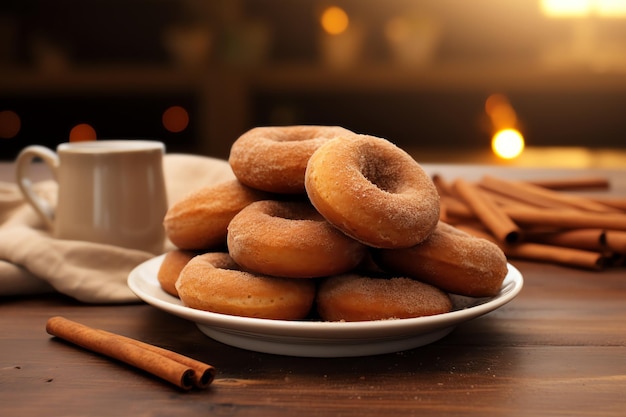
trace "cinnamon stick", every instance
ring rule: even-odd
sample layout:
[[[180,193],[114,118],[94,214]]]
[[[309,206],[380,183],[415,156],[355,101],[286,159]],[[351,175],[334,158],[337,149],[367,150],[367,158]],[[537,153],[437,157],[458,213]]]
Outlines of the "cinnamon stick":
[[[475,215],[484,225],[499,241],[507,243],[513,243],[519,241],[521,237],[521,230],[514,221],[477,186],[463,179],[460,178],[454,181],[454,188],[459,195]]]
[[[508,206],[501,208],[512,220],[521,225],[538,226],[548,226],[571,229],[578,228],[586,228],[609,229],[626,231],[626,214],[618,213],[607,213],[587,212],[572,210],[544,209],[538,209],[520,206]]]
[[[507,256],[512,257],[536,261],[541,261],[588,269],[599,270],[605,266],[605,256],[601,253],[592,251],[541,244],[537,243],[522,243],[515,245],[507,245],[503,250]]]
[[[542,179],[529,180],[528,182],[533,185],[554,190],[585,190],[592,189],[605,190],[610,188],[610,182],[606,177],[598,176],[588,176],[584,177],[570,178]]]
[[[133,344],[161,355],[187,366],[194,370],[194,376],[193,385],[197,388],[207,388],[213,381],[215,374],[215,368],[210,365],[194,359],[169,350],[120,335],[118,335],[98,329],[98,331],[106,335],[115,337],[127,343]]]
[[[212,367],[204,368],[208,374],[200,377],[201,384],[197,385],[198,378],[194,369],[187,360],[180,361],[182,356],[175,353],[163,354],[161,348],[154,347],[147,347],[147,344],[98,329],[94,329],[59,316],[48,319],[45,330],[50,334],[89,350],[120,361],[152,374],[173,384],[182,389],[188,390],[194,387],[203,388],[212,382],[214,369]]]
[[[491,200],[495,203],[500,206],[527,206],[532,208],[536,208],[537,206],[524,201],[521,201],[510,196],[502,194],[487,188],[480,186],[480,190],[487,195],[488,195]]]
[[[595,196],[590,199],[606,206],[613,207],[613,208],[626,213],[626,198],[622,197],[610,196]]]
[[[585,197],[562,193],[537,186],[527,182],[507,180],[486,175],[480,180],[479,185],[485,188],[505,195],[523,202],[527,204],[552,209],[574,209],[595,212],[616,212],[617,210],[613,208],[597,202]]]
[[[600,252],[604,250],[605,232],[603,229],[571,229],[573,230],[543,231],[535,231],[525,230],[525,239],[530,242],[546,244],[554,246],[560,246]]]
[[[432,180],[440,196],[454,196],[455,194],[451,184],[440,175],[437,174],[432,175]]]
[[[474,217],[474,214],[467,204],[459,199],[453,197],[447,196],[443,196],[439,199],[449,208],[450,213],[456,215],[454,216],[471,218]]]
[[[463,202],[453,197],[446,195],[440,197],[441,212],[440,215],[441,219],[447,222],[454,222],[453,219],[471,219],[475,217],[474,214],[468,206]]]
[[[486,231],[475,225],[465,224],[459,224],[456,227],[475,236],[489,240],[497,244],[503,251],[508,258],[513,258],[559,264],[567,266],[596,270],[602,269],[605,265],[606,259],[602,253],[594,251],[563,247],[545,244],[524,242],[515,244],[506,244],[499,242]]]
[[[626,232],[611,230],[607,230],[604,235],[604,246],[606,247],[607,251],[624,255],[626,255]]]

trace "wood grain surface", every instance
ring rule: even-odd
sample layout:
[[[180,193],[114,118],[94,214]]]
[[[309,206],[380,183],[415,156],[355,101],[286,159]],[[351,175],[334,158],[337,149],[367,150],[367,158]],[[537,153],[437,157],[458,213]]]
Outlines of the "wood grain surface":
[[[450,335],[430,345],[404,352],[360,358],[298,358],[252,352],[221,344],[203,335],[193,324],[142,303],[117,306],[85,305],[60,295],[0,298],[0,416],[183,416],[187,415],[250,416],[402,416],[406,415],[479,416],[592,416],[623,417],[626,413],[626,268],[616,268],[598,272],[523,261],[512,261],[526,279],[521,295],[500,309],[456,328]],[[160,346],[211,364],[217,368],[216,379],[208,390],[184,392],[147,374],[49,336],[44,329],[47,319],[55,315]],[[452,177],[461,173],[471,179],[488,169],[484,167],[435,166],[427,168]],[[618,179],[610,193],[626,197],[625,172],[611,171]],[[538,176],[542,172],[498,169],[491,171],[497,175]],[[554,175],[572,173],[549,171]]]

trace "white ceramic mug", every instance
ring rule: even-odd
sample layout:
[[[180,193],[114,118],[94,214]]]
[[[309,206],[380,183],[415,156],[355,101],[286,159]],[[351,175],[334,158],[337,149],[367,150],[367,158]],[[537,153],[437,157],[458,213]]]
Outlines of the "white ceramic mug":
[[[45,147],[36,145],[27,147],[21,151],[16,160],[16,171],[17,183],[25,198],[34,208],[57,238],[95,242],[158,253],[163,250],[165,236],[163,221],[167,208],[167,199],[163,168],[164,144],[159,141],[125,140],[103,140],[60,144],[55,152]],[[32,182],[28,176],[28,168],[35,158],[41,158],[50,168],[58,185],[58,197],[56,207],[52,207],[32,189]]]

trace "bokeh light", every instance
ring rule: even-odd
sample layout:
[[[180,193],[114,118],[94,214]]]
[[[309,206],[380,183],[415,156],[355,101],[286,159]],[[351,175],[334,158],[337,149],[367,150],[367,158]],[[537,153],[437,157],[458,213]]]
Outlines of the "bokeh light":
[[[162,115],[162,123],[165,129],[170,132],[177,133],[184,131],[188,127],[189,121],[189,115],[188,111],[184,108],[180,106],[171,106],[164,111]]]
[[[593,15],[597,15],[603,17],[622,17],[626,15],[626,0],[540,0],[540,6],[541,10],[544,15],[549,17],[566,18],[579,18]]]
[[[335,6],[330,6],[324,10],[321,16],[320,22],[323,30],[329,34],[333,35],[337,35],[342,33],[346,31],[349,25],[349,18],[346,12],[342,8]]]
[[[626,16],[626,0],[596,0],[596,11],[599,16],[606,17],[622,17]]]
[[[590,13],[591,4],[591,0],[541,0],[541,10],[546,16],[553,17],[580,17],[585,16]]]
[[[0,111],[0,138],[5,139],[10,139],[15,137],[19,132],[21,128],[21,120],[19,116],[16,112],[9,110]]]
[[[95,129],[91,125],[84,123],[73,126],[75,127],[70,130],[69,139],[70,142],[91,141],[97,139],[97,135]]]
[[[505,159],[513,159],[519,156],[524,151],[525,143],[523,136],[518,130],[511,128],[501,130],[495,133],[492,139],[492,151],[499,157]]]
[[[407,19],[400,16],[389,19],[385,25],[384,32],[387,39],[391,41],[396,43],[400,43],[408,39],[411,33],[410,25]]]

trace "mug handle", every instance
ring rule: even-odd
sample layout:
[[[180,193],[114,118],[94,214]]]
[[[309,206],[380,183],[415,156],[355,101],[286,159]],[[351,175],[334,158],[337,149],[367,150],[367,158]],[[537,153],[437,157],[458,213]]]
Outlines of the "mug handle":
[[[57,173],[59,165],[59,157],[55,152],[43,146],[33,145],[25,148],[20,152],[16,159],[16,176],[17,184],[25,199],[35,210],[42,219],[49,229],[53,230],[54,212],[54,208],[33,190],[32,183],[28,175],[30,166],[35,158],[41,158],[45,164],[49,167],[56,181]]]

